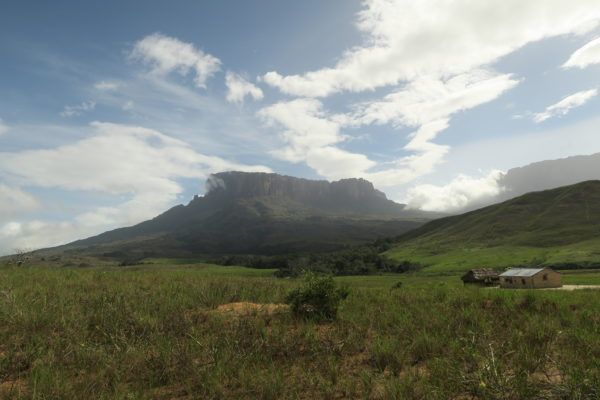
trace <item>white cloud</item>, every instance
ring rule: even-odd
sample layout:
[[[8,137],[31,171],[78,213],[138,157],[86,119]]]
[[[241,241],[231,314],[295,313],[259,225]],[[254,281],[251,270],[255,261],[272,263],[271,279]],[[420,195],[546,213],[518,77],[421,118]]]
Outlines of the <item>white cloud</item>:
[[[475,70],[470,72],[454,76],[446,80],[437,79],[429,76],[418,78],[411,82],[403,89],[387,95],[380,101],[376,101],[364,104],[354,117],[360,124],[369,124],[373,123],[382,124],[393,123],[397,125],[412,126],[417,126],[448,117],[455,113],[469,109],[493,100],[519,83],[509,74],[500,75],[486,70]]]
[[[406,199],[407,207],[413,209],[419,209],[428,211],[447,212],[452,212],[459,211],[475,203],[481,202],[494,197],[501,193],[502,189],[498,182],[504,173],[498,170],[490,172],[487,176],[476,178],[461,174],[446,185],[440,186],[428,184],[418,185],[413,187],[408,190]]]
[[[518,83],[509,74],[499,75],[483,70],[475,70],[470,73],[458,75],[444,81],[427,77],[417,79],[401,90],[386,96],[381,100],[362,105],[352,118],[352,124],[389,124],[418,127],[416,131],[411,134],[409,143],[403,149],[415,154],[400,159],[395,162],[395,167],[366,175],[383,187],[403,184],[433,171],[435,166],[441,163],[449,150],[448,146],[438,145],[432,141],[449,126],[449,119],[451,115],[477,106],[495,99]]]
[[[243,103],[246,96],[250,96],[255,100],[261,100],[263,97],[263,93],[261,89],[248,81],[238,74],[228,71],[226,75],[226,85],[228,89],[228,92],[226,97],[227,101],[234,103]]]
[[[96,103],[93,101],[88,101],[86,102],[82,102],[81,104],[73,106],[68,106],[70,105],[65,106],[63,110],[60,114],[60,116],[65,117],[79,116],[85,112],[90,111],[95,109]]]
[[[187,75],[192,70],[195,74],[194,81],[197,87],[201,88],[205,88],[207,79],[214,75],[220,68],[221,62],[219,59],[196,48],[190,43],[186,43],[174,38],[157,33],[155,33],[144,38],[136,43],[131,53],[131,57],[151,65],[154,73],[161,74],[165,74],[176,71],[183,75]]]
[[[95,89],[103,91],[112,91],[117,90],[120,86],[118,83],[110,81],[99,81],[101,82],[97,82],[94,86]]]
[[[39,207],[39,204],[36,198],[30,194],[17,187],[10,187],[4,184],[0,183],[0,221],[13,218],[25,212],[33,211]]]
[[[0,121],[0,135],[2,135],[8,132],[9,131],[9,127],[5,124],[3,122],[1,118]]]
[[[447,146],[434,144],[428,141],[447,126],[447,120],[434,121],[424,125],[414,134],[412,139],[405,148],[418,154],[395,161],[393,167],[374,172],[370,171],[378,164],[364,155],[350,152],[334,147],[348,138],[340,134],[340,128],[345,124],[353,124],[352,119],[342,115],[329,115],[323,110],[321,102],[315,99],[298,99],[290,101],[277,103],[263,109],[258,113],[268,125],[283,128],[280,136],[286,145],[272,153],[277,157],[292,162],[304,162],[327,179],[337,179],[351,177],[362,177],[370,180],[380,186],[393,186],[405,183],[429,171],[441,160],[448,150]]]
[[[326,177],[331,180],[354,177],[363,177],[369,175],[365,172],[377,164],[364,155],[350,152],[331,146],[324,147],[317,147],[309,150],[306,154],[306,161],[307,165],[314,169],[320,175]]]
[[[529,43],[560,35],[585,33],[597,26],[600,21],[600,8],[595,0],[580,0],[576,2],[567,2],[563,0],[515,0],[474,2],[470,0],[445,1],[433,0],[367,0],[365,9],[359,14],[358,28],[366,34],[365,45],[348,50],[334,66],[296,75],[284,76],[274,71],[263,76],[265,82],[280,89],[284,93],[307,97],[321,97],[343,91],[360,92],[412,80],[424,76],[443,79],[489,65]]]
[[[30,221],[22,222],[13,221],[0,225],[0,255],[14,253],[16,249],[22,249],[28,251],[57,245],[83,238],[91,236],[97,233],[97,228],[81,225],[74,222],[60,221],[62,222],[51,222],[39,220],[34,220]]]
[[[258,114],[267,125],[283,129],[280,136],[286,146],[272,152],[273,155],[281,159],[292,162],[305,162],[319,174],[329,179],[336,179],[361,176],[369,169],[377,164],[363,155],[348,152],[333,146],[347,139],[340,134],[340,128],[347,119],[344,115],[329,115],[323,110],[322,103],[315,99],[296,99],[291,101],[277,103],[260,110]]]
[[[431,142],[439,133],[448,127],[448,119],[440,119],[423,124],[419,129],[411,134],[411,139],[404,149],[415,153],[415,154],[401,158],[393,163],[393,167],[365,175],[366,178],[371,180],[380,186],[390,187],[405,184],[421,176],[432,172],[435,166],[442,162],[449,149],[447,145],[441,145]]]
[[[27,247],[36,247],[59,243],[120,226],[130,225],[152,217],[168,208],[183,190],[178,180],[182,178],[204,179],[209,173],[231,170],[270,172],[269,168],[261,166],[250,166],[228,161],[218,157],[204,155],[195,151],[184,142],[157,131],[140,127],[106,123],[93,122],[91,136],[74,143],[43,150],[30,150],[14,153],[0,153],[0,176],[8,177],[12,181],[30,186],[75,191],[97,192],[125,198],[120,204],[110,207],[101,207],[77,216],[73,222],[49,223],[38,220],[40,224],[64,231],[53,236],[52,243],[28,241]],[[18,235],[12,235],[11,243],[21,243]],[[44,229],[34,236],[40,238]],[[24,228],[29,225],[22,223]]]
[[[275,154],[286,161],[297,162],[305,160],[307,152],[312,149],[336,144],[344,139],[340,134],[340,124],[327,116],[320,101],[313,99],[298,99],[290,101],[276,103],[260,110],[258,114],[269,126],[280,126],[285,129],[280,135],[287,145],[285,148],[278,150]]]
[[[433,143],[438,134],[449,126],[449,117],[453,114],[493,100],[518,83],[509,74],[499,75],[483,70],[476,70],[469,74],[461,74],[445,81],[429,78],[417,79],[402,90],[386,96],[381,100],[356,105],[354,113],[346,115],[329,115],[323,110],[322,103],[315,99],[298,99],[273,105],[265,108],[258,113],[271,124],[278,124],[285,129],[281,135],[287,146],[275,153],[279,157],[292,162],[304,161],[321,175],[331,179],[342,177],[359,176],[372,180],[377,185],[387,187],[400,185],[433,171],[434,167],[443,161],[450,147]],[[346,152],[340,149],[334,152],[332,146],[347,139],[341,133],[342,127],[367,125],[374,123],[417,127],[404,149],[414,154],[396,160],[391,167],[373,171],[377,164],[364,155]],[[320,153],[330,154],[329,158],[310,156],[320,149]],[[355,160],[356,164],[352,169],[348,167],[348,160]],[[335,170],[336,162],[340,169]]]
[[[585,45],[574,52],[567,61],[563,64],[563,68],[573,68],[575,67],[583,69],[591,65],[600,63],[600,37],[591,41]]]
[[[569,113],[572,109],[583,105],[598,94],[598,90],[596,89],[581,91],[568,96],[556,103],[546,108],[544,112],[533,114],[532,118],[536,123],[540,123],[552,117],[563,116]]]
[[[243,107],[233,114],[221,96],[211,95],[195,90],[194,86],[158,75],[138,72],[128,81],[120,81],[121,86],[118,91],[94,93],[98,102],[106,107],[130,112],[135,119],[162,132],[170,132],[205,153],[216,154],[234,158],[240,154],[261,153],[273,149],[272,138],[264,134],[264,130],[257,126],[255,111]]]

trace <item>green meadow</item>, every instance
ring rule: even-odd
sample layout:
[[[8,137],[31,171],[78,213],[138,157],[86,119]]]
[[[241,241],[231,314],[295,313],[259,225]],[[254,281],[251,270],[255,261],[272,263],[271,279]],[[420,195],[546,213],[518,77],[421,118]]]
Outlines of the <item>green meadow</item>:
[[[272,313],[256,310],[240,313],[219,310],[222,304],[245,302],[266,304],[283,302],[287,293],[300,284],[300,280],[272,278],[273,271],[197,264],[183,265],[155,264],[146,266],[82,268],[0,267],[0,398],[9,399],[355,399],[597,399],[600,395],[600,293],[592,290],[564,291],[521,291],[464,287],[456,274],[430,274],[339,277],[335,281],[348,287],[351,295],[341,304],[337,320],[325,324],[296,319],[284,308]],[[564,275],[565,283],[598,284],[600,275],[591,271],[579,271]]]
[[[510,245],[490,246],[466,246],[458,244],[451,246],[427,246],[406,244],[392,249],[384,253],[392,259],[399,261],[411,261],[425,266],[425,271],[434,273],[451,272],[463,272],[472,268],[490,267],[495,269],[504,267],[534,265],[546,265],[550,266],[571,263],[600,265],[600,239],[594,239],[567,245],[542,247]]]

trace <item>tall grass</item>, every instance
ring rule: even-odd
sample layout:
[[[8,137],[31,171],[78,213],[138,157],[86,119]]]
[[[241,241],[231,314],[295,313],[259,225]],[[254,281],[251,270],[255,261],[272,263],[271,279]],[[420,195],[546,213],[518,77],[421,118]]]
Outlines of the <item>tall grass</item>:
[[[429,278],[419,281],[407,279],[400,289],[389,290],[398,278],[370,280],[362,287],[359,278],[354,278],[349,298],[341,305],[337,321],[325,324],[296,319],[287,313],[232,314],[215,312],[217,305],[234,302],[280,303],[300,283],[294,280],[277,280],[249,270],[240,271],[233,269],[215,276],[210,269],[149,267],[132,270],[0,268],[0,383],[0,397],[30,399],[211,399],[354,398],[441,399],[464,398],[495,399],[595,399],[600,395],[600,297],[597,292],[509,291],[465,288]]]

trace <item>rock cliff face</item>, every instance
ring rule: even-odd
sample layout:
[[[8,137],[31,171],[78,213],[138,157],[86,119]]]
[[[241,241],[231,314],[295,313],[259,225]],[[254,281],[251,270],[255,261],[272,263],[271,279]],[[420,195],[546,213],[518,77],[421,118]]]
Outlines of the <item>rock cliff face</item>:
[[[269,173],[224,172],[211,175],[208,179],[206,185],[207,192],[204,198],[209,199],[217,198],[225,200],[260,198],[287,199],[309,207],[326,211],[385,214],[401,213],[405,206],[387,199],[384,193],[375,189],[372,183],[363,179],[345,179],[333,182],[318,180],[311,180]]]
[[[344,179],[330,183],[323,180],[311,180],[270,173],[250,173],[233,171],[214,174],[210,175],[207,181],[207,195],[214,195],[218,193],[225,193],[234,197],[279,196],[287,196],[299,199],[322,198],[334,195],[343,195],[352,197],[357,199],[371,197],[386,198],[385,194],[375,189],[370,182],[360,178]]]

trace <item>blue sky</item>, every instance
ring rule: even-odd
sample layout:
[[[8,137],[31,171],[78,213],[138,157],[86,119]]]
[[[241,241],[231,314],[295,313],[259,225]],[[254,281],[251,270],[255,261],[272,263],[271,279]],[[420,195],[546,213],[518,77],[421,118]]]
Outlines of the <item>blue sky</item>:
[[[505,170],[535,161],[600,152],[598,88],[600,81],[600,10],[594,0],[508,0],[503,2],[378,0],[314,2],[275,1],[161,2],[7,2],[0,19],[0,252],[58,244],[145,220],[204,191],[203,183],[208,174],[225,170],[269,171],[310,178],[334,180],[349,177],[367,178],[392,198],[416,208],[451,212],[502,190],[497,181]]]

